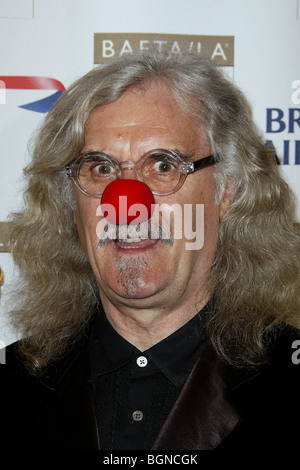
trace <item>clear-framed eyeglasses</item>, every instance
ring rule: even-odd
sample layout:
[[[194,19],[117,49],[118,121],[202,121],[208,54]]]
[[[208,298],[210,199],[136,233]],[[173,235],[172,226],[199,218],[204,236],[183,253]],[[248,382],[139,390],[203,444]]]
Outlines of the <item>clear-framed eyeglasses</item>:
[[[175,151],[162,149],[156,149],[146,153],[138,162],[128,161],[120,162],[111,156],[101,152],[94,151],[83,154],[66,166],[67,175],[72,179],[79,190],[89,197],[99,198],[109,183],[115,180],[123,177],[124,172],[131,171],[134,178],[144,182],[151,190],[154,195],[167,195],[176,192],[183,184],[188,175],[203,168],[213,165],[220,160],[218,154],[213,154],[195,161],[189,161],[192,157],[187,157]]]

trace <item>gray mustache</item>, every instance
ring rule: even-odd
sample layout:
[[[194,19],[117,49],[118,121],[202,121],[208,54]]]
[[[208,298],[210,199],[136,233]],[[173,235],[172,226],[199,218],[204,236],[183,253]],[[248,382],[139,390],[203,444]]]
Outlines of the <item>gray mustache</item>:
[[[130,238],[155,239],[160,239],[171,247],[173,244],[173,237],[170,231],[160,225],[152,225],[147,219],[147,221],[140,223],[136,225],[128,224],[130,225],[116,225],[108,222],[104,229],[99,238],[98,244],[98,248],[101,248],[109,242],[114,240]]]

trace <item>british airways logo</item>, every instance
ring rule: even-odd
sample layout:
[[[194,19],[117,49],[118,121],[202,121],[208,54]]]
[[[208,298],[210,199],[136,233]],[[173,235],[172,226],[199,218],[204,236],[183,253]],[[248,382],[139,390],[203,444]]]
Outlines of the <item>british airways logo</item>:
[[[266,143],[278,150],[280,155],[282,155],[282,165],[300,165],[300,142],[299,138],[300,120],[300,108],[295,106],[283,109],[278,107],[266,108],[266,128],[267,138]],[[293,81],[291,85],[291,101],[293,105],[300,105],[300,79]]]
[[[47,113],[51,107],[60,96],[64,92],[65,88],[61,82],[53,78],[46,77],[32,76],[0,76],[0,82],[3,86],[1,87],[6,89],[25,90],[55,90],[55,92],[48,96],[42,99],[19,105],[19,107],[27,110],[42,113]]]

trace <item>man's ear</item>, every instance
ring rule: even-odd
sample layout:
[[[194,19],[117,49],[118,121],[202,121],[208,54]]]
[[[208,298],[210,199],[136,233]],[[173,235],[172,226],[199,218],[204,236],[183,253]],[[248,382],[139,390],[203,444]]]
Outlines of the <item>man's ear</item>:
[[[234,196],[234,186],[232,178],[228,178],[226,183],[226,187],[224,193],[222,201],[220,204],[220,220],[222,221],[226,215],[229,207],[232,202],[233,202]]]

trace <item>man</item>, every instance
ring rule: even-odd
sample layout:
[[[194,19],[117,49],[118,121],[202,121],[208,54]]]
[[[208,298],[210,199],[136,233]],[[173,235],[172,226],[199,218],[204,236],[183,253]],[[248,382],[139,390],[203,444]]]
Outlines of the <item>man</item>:
[[[92,71],[75,83],[50,110],[36,140],[31,164],[25,169],[28,180],[24,211],[15,215],[11,244],[12,253],[21,273],[16,306],[10,317],[22,332],[23,340],[8,348],[3,389],[5,407],[10,411],[4,432],[7,445],[27,448],[33,443],[39,449],[135,449],[233,449],[269,449],[274,445],[289,446],[298,440],[292,425],[298,419],[299,368],[292,358],[299,334],[299,232],[295,223],[291,194],[275,163],[272,149],[265,146],[251,119],[248,105],[239,91],[202,55],[187,53],[172,57],[156,54],[129,55]],[[120,210],[128,225],[112,222],[106,208],[119,209],[113,198],[105,194],[112,188],[113,197],[125,184],[125,196],[131,198],[135,180],[143,182],[134,202],[146,205],[143,190],[153,196],[157,210],[129,224],[127,209]],[[201,236],[204,241],[191,250],[188,223],[195,238]],[[201,215],[200,207],[204,207],[204,223],[200,225]],[[182,231],[176,229],[177,220],[182,220]]]

